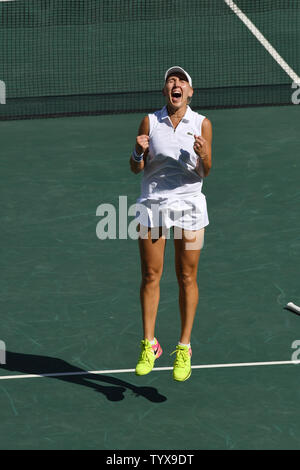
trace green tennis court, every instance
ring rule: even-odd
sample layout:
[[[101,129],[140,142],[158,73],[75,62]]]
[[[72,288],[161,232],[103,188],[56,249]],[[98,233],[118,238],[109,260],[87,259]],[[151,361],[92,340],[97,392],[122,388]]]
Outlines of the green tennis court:
[[[139,124],[148,108],[139,92],[125,100],[137,99],[130,114],[116,108],[119,100],[114,96],[115,113],[102,114],[95,109],[86,117],[83,109],[60,108],[39,96],[39,106],[46,106],[48,116],[73,114],[59,119],[46,119],[42,108],[33,110],[34,96],[18,105],[19,97],[7,95],[7,104],[0,107],[3,119],[0,123],[1,143],[1,312],[0,340],[5,343],[6,359],[0,366],[0,449],[101,449],[105,450],[152,449],[300,449],[299,367],[291,361],[299,335],[299,316],[283,307],[290,301],[300,304],[298,260],[300,256],[299,179],[299,135],[300,107],[286,102],[292,93],[291,78],[270,58],[276,71],[271,96],[256,88],[259,106],[235,108],[239,90],[231,88],[233,109],[202,109],[198,101],[193,108],[210,118],[214,131],[212,171],[204,183],[210,221],[199,266],[199,304],[192,337],[194,367],[190,380],[179,385],[172,378],[173,353],[179,333],[178,287],[174,267],[173,239],[167,241],[156,332],[164,352],[152,373],[142,378],[134,375],[142,329],[139,294],[140,264],[137,241],[119,236],[119,198],[124,195],[129,209],[139,195],[141,176],[130,173],[129,160]],[[112,204],[116,211],[116,238],[101,240],[97,237],[96,229],[100,219],[96,209],[102,204]],[[268,14],[270,2],[264,1],[265,11],[251,12],[249,1],[236,2],[262,29],[264,16],[280,19],[295,12],[300,2],[293,2],[293,11],[283,8],[283,2],[275,1],[276,9]],[[271,40],[295,72],[299,67],[292,54],[299,51],[299,35],[289,50],[280,49],[280,39],[285,35],[283,30]],[[155,94],[146,96],[165,104],[154,79]],[[29,110],[36,119],[18,119]],[[245,96],[253,98],[254,89],[251,85]],[[89,11],[93,11],[96,3],[88,1]],[[230,20],[241,27],[238,18],[230,16]],[[156,2],[150,2],[154,16]],[[259,102],[267,95],[268,103]]]
[[[135,367],[140,338],[141,321],[138,290],[140,275],[137,240],[99,240],[96,235],[96,210],[99,204],[109,202],[118,207],[118,195],[128,195],[128,205],[134,203],[141,177],[129,173],[128,160],[140,115],[127,115],[6,122],[1,124],[3,149],[2,160],[2,268],[1,295],[3,318],[1,333],[7,348],[7,364],[1,366],[1,376],[126,369]],[[298,339],[298,316],[283,309],[290,298],[299,303],[297,260],[299,256],[299,164],[298,160],[299,106],[210,111],[209,116],[215,126],[214,168],[205,185],[211,223],[206,233],[206,240],[199,268],[200,301],[193,334],[193,365],[226,364],[291,360],[293,342]],[[124,373],[1,380],[1,448],[180,449],[299,448],[298,365],[282,365],[193,370],[191,380],[181,385],[174,382],[170,371],[158,371],[139,379],[132,373]],[[177,301],[177,284],[173,264],[173,242],[171,238],[167,244],[158,321],[158,333],[164,352],[157,366],[172,367],[170,355],[178,338],[179,316]],[[156,430],[145,435],[146,425]]]

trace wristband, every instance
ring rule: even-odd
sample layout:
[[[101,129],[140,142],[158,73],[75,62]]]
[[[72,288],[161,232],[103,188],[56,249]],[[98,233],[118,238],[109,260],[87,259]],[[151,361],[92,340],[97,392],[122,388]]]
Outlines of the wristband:
[[[139,163],[143,160],[144,153],[143,153],[140,155],[138,155],[135,148],[134,149],[132,155],[133,160]]]

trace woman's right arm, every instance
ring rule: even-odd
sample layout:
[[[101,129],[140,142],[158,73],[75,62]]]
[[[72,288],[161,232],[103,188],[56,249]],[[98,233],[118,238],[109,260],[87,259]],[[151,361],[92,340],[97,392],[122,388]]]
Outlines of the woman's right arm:
[[[144,154],[143,158],[141,162],[136,162],[130,155],[130,167],[132,172],[136,174],[140,173],[144,169],[145,163],[145,157],[147,156],[149,149],[149,127],[150,129],[149,121],[149,117],[145,116],[142,121],[139,127],[138,134],[136,141],[135,149],[138,155]]]

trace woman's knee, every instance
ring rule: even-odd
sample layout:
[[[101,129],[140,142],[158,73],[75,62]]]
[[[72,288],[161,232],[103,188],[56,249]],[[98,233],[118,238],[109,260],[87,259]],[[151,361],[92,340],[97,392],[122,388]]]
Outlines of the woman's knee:
[[[183,288],[188,288],[186,287],[193,286],[196,282],[197,284],[197,276],[196,274],[191,272],[186,272],[182,271],[178,273],[177,274],[177,278],[179,286]]]
[[[154,269],[154,268],[149,267],[144,269],[143,268],[142,277],[142,282],[144,285],[147,284],[159,284],[161,277],[162,273],[161,270]]]

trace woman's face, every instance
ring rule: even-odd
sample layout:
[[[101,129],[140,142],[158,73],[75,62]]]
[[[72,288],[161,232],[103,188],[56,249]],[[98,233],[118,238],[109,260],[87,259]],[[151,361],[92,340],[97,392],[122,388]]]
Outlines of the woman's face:
[[[179,72],[172,74],[167,78],[163,91],[163,93],[167,100],[168,104],[174,109],[178,109],[187,105],[189,96],[191,98],[193,94],[193,88],[189,84],[185,75]]]

